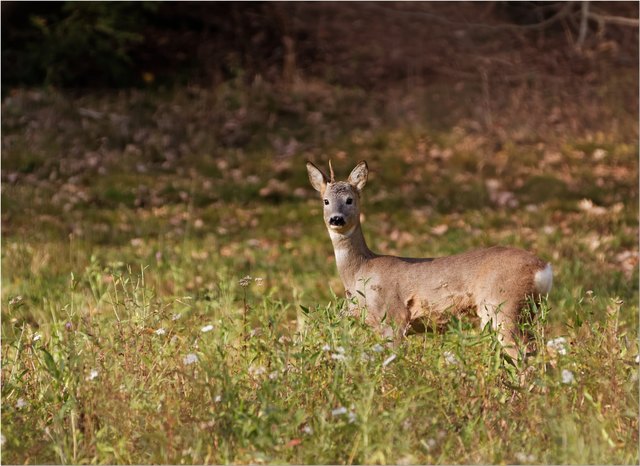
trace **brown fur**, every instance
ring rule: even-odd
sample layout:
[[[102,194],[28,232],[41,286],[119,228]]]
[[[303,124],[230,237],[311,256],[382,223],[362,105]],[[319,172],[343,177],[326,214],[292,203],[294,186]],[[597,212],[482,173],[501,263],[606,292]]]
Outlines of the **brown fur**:
[[[483,326],[490,322],[497,331],[506,351],[512,356],[518,355],[514,343],[525,338],[518,329],[527,296],[536,298],[549,291],[551,277],[546,287],[536,286],[536,274],[546,270],[547,264],[530,252],[510,247],[494,247],[475,250],[447,257],[417,259],[374,254],[367,246],[360,225],[360,192],[365,183],[368,171],[366,163],[362,162],[353,170],[348,182],[332,182],[311,163],[306,164],[311,183],[330,204],[324,206],[325,221],[332,240],[338,269],[350,302],[350,311],[357,314],[366,311],[366,320],[388,335],[389,325],[380,325],[384,317],[394,322],[397,329],[396,337],[406,334],[407,330],[422,327],[439,327],[452,317],[469,313],[476,314]],[[342,216],[346,223],[338,227],[329,223],[331,217]]]

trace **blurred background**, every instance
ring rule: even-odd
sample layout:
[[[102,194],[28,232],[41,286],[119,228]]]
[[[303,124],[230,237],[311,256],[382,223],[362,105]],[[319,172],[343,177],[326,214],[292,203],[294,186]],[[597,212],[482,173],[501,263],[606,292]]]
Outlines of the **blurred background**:
[[[621,67],[635,70],[638,56],[638,5],[634,2],[360,2],[356,3],[292,2],[2,2],[2,35],[3,93],[13,86],[49,84],[66,88],[117,88],[183,84],[213,87],[241,75],[248,84],[258,78],[271,82],[290,82],[303,78],[312,78],[343,86],[354,86],[371,91],[398,84],[418,86],[445,80],[449,83],[489,80],[491,84],[571,79],[590,84]]]

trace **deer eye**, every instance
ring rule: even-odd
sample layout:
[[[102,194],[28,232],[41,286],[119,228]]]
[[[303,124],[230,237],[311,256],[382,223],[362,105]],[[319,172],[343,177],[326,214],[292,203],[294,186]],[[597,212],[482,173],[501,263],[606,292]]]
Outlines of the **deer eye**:
[[[346,200],[346,204],[350,205],[351,204],[353,203],[353,199],[351,198],[347,198]]]
[[[329,203],[328,199],[324,199],[324,203],[325,205],[329,205]]]

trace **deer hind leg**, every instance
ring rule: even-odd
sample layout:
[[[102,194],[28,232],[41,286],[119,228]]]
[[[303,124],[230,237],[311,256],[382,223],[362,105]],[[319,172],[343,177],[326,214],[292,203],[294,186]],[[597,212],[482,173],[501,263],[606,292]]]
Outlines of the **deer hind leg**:
[[[496,331],[498,335],[498,339],[502,345],[505,352],[508,355],[516,362],[519,358],[519,346],[524,343],[526,337],[521,330],[519,324],[519,303],[504,302],[499,303],[488,301],[483,301],[478,307],[479,315],[483,329],[490,322],[491,328]]]

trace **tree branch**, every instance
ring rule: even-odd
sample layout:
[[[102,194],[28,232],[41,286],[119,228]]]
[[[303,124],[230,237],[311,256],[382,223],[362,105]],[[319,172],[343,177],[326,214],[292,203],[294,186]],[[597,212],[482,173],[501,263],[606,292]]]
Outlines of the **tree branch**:
[[[578,39],[576,43],[576,49],[581,50],[586,37],[588,27],[589,9],[589,1],[587,0],[581,2],[581,13]]]
[[[635,27],[637,28],[640,27],[640,20],[636,19],[618,16],[604,15],[592,12],[589,12],[588,15],[589,18],[602,23],[607,23],[614,24],[622,26]]]
[[[543,29],[569,15],[574,4],[574,1],[569,1],[551,17],[538,23],[522,25],[510,24],[502,24],[494,25],[483,23],[472,23],[468,22],[454,21],[439,15],[425,11],[387,8],[389,7],[373,4],[368,4],[370,8],[378,10],[387,14],[409,15],[413,17],[418,16],[427,17],[438,22],[452,26],[501,30],[538,30]]]

